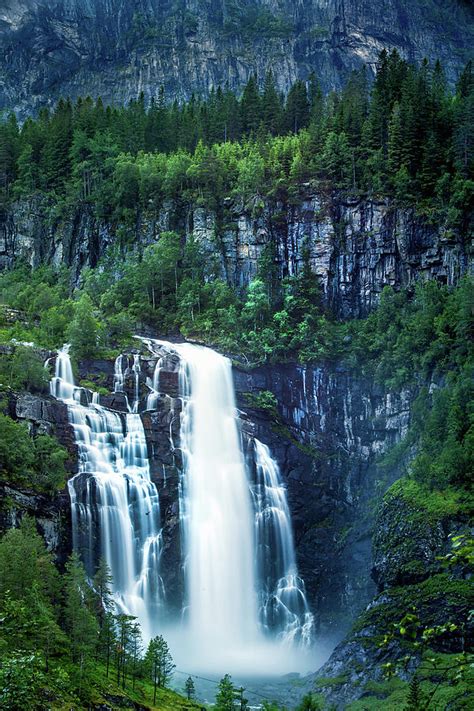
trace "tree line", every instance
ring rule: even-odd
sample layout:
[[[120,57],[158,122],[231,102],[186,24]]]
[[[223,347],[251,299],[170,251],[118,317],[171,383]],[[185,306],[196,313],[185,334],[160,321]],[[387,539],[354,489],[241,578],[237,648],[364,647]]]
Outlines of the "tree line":
[[[100,99],[61,100],[54,110],[42,109],[36,119],[30,118],[20,128],[12,114],[0,122],[0,189],[3,203],[40,193],[51,197],[57,209],[84,203],[92,205],[99,216],[131,226],[137,209],[159,208],[165,199],[200,202],[216,209],[226,196],[265,196],[297,202],[303,185],[309,181],[324,190],[341,190],[356,195],[387,196],[406,203],[421,203],[426,210],[445,210],[452,224],[464,224],[473,191],[474,153],[474,81],[471,61],[462,73],[454,91],[448,87],[441,62],[411,65],[394,51],[380,53],[375,79],[371,85],[365,69],[353,72],[342,91],[324,96],[314,75],[294,83],[286,97],[277,91],[272,73],[268,73],[261,88],[253,75],[239,98],[227,88],[213,90],[206,99],[192,97],[188,103],[167,102],[163,90],[147,106],[143,95],[121,108],[105,106]]]

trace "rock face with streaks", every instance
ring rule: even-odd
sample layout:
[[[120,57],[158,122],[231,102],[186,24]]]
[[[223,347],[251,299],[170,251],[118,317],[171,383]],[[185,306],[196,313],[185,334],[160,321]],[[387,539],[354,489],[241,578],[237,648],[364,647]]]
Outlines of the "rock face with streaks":
[[[409,424],[412,393],[403,391],[395,396],[352,374],[336,367],[315,368],[287,365],[260,368],[250,373],[235,370],[235,380],[239,406],[242,411],[244,436],[255,435],[269,446],[281,469],[288,491],[288,498],[294,529],[299,570],[305,582],[310,603],[316,614],[319,632],[322,636],[340,633],[369,601],[374,589],[369,573],[371,566],[371,539],[373,523],[369,503],[377,494],[380,484],[377,460],[405,435]],[[273,392],[278,406],[273,411],[255,409],[253,397],[261,390]],[[394,469],[387,473],[386,485],[400,473]]]
[[[339,86],[351,70],[367,63],[372,69],[381,48],[396,48],[409,60],[441,59],[452,82],[467,59],[474,35],[472,5],[462,0],[446,3],[442,0],[421,1],[389,0],[137,0],[4,0],[0,8],[0,52],[3,58],[0,79],[0,108],[15,109],[22,116],[62,96],[102,96],[107,103],[123,103],[143,92],[146,97],[156,96],[162,84],[170,98],[187,99],[193,92],[206,93],[213,87],[227,84],[233,89],[240,90],[254,71],[262,81],[267,69],[272,68],[280,90],[285,91],[296,78],[305,79],[314,70],[326,91]]]
[[[313,191],[306,185],[305,194],[298,207],[268,201],[254,206],[229,199],[225,205],[225,226],[220,229],[217,215],[190,204],[186,210],[168,203],[160,213],[138,215],[136,232],[129,239],[137,250],[157,240],[161,231],[173,228],[199,242],[204,252],[218,262],[221,276],[238,289],[244,288],[257,272],[259,259],[271,243],[281,277],[297,273],[301,269],[305,248],[309,248],[311,267],[322,288],[326,304],[341,318],[365,316],[376,304],[383,288],[388,285],[396,289],[412,285],[417,279],[435,279],[449,285],[455,285],[462,275],[472,269],[472,250],[465,235],[442,224],[430,224],[408,209],[398,209],[389,202],[363,201],[349,202],[336,194],[329,198]],[[0,267],[8,267],[21,257],[35,266],[44,262],[71,266],[77,279],[83,266],[95,266],[108,247],[117,243],[116,226],[98,221],[85,207],[60,220],[48,220],[45,202],[34,200],[15,204],[9,213],[0,218]]]

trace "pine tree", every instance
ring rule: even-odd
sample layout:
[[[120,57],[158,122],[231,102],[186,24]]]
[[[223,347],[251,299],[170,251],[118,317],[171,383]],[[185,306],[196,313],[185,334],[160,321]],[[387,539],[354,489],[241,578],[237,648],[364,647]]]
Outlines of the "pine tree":
[[[128,666],[132,656],[132,642],[134,634],[133,631],[136,620],[134,616],[124,614],[120,614],[115,617],[117,629],[116,662],[117,684],[123,688],[126,688],[126,683]]]
[[[70,151],[72,143],[73,134],[72,113],[72,107],[69,101],[60,100],[49,122],[44,149],[42,156],[42,168],[44,179],[44,185],[47,190],[61,190],[69,174],[70,168]]]
[[[308,99],[306,84],[302,81],[298,79],[292,86],[288,94],[285,107],[284,118],[284,126],[286,131],[296,133],[303,128],[307,127],[309,123],[310,113],[310,107]]]
[[[66,564],[66,571],[64,577],[64,595],[65,599],[64,612],[64,619],[70,642],[72,659],[79,665],[79,676],[81,685],[85,664],[93,656],[98,636],[98,626],[91,609],[92,605],[91,590],[88,584],[84,568],[77,554],[73,553]]]
[[[282,107],[280,97],[276,89],[273,74],[270,70],[266,75],[262,98],[262,122],[267,132],[274,136],[280,132],[282,119]]]
[[[166,688],[172,676],[176,665],[174,663],[167,643],[161,635],[159,635],[150,640],[145,657],[145,667],[152,680],[154,688],[154,692],[153,703],[156,703],[157,688]]]
[[[236,708],[236,703],[235,688],[232,682],[230,674],[226,674],[219,683],[215,703],[215,711],[234,711]]]
[[[401,166],[402,158],[402,131],[400,111],[400,106],[397,101],[394,105],[389,125],[388,144],[388,162],[387,162],[389,174],[393,175],[398,171]]]
[[[246,85],[240,102],[240,110],[242,122],[242,128],[245,134],[249,134],[257,131],[261,120],[261,100],[258,88],[256,75],[252,75]]]
[[[195,687],[194,682],[191,676],[189,676],[186,681],[185,683],[185,687],[184,689],[188,700],[194,700],[196,696],[195,691]]]
[[[405,707],[405,711],[420,711],[425,708],[424,697],[423,693],[422,693],[420,681],[416,673],[412,678],[410,682],[408,694],[407,699],[407,704]]]
[[[113,605],[112,584],[113,580],[110,569],[104,557],[101,557],[95,574],[93,580],[93,588],[97,597],[97,613],[96,615],[99,622],[99,626],[102,627],[103,617],[112,609]]]
[[[141,630],[139,623],[135,621],[132,625],[130,632],[130,648],[131,664],[132,686],[133,690],[135,690],[135,684],[139,669],[139,664],[143,650],[143,646]]]

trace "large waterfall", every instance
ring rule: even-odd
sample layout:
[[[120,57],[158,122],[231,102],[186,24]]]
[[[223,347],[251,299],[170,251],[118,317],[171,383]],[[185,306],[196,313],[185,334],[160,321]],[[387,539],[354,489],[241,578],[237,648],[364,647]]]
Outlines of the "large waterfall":
[[[304,585],[297,571],[290,514],[279,470],[267,446],[253,437],[247,437],[245,447],[236,405],[230,361],[213,350],[190,344],[178,344],[142,339],[157,359],[153,377],[148,377],[149,395],[142,403],[149,411],[157,408],[160,396],[160,376],[167,353],[179,357],[180,438],[170,446],[180,448],[182,456],[179,491],[182,567],[186,587],[182,618],[164,630],[172,645],[177,661],[187,669],[256,673],[289,671],[297,668],[296,656],[313,642],[313,618],[306,601]],[[145,638],[162,631],[165,624],[166,600],[160,576],[161,537],[159,495],[151,480],[145,437],[139,410],[140,357],[119,356],[115,364],[114,391],[124,393],[124,372],[134,379],[134,400],[123,415],[98,405],[97,397],[86,403],[87,393],[74,385],[67,347],[59,353],[50,391],[66,403],[80,454],[79,471],[69,482],[72,510],[74,546],[81,554],[91,576],[102,554],[112,569],[115,597],[119,608],[140,618]]]
[[[291,522],[286,496],[278,467],[267,446],[253,437],[245,459],[238,412],[236,408],[231,361],[211,349],[191,344],[176,344],[147,340],[146,345],[158,355],[149,404],[159,392],[159,376],[163,363],[163,348],[179,355],[179,389],[182,400],[180,445],[183,456],[180,504],[184,566],[187,597],[184,624],[188,651],[199,659],[204,655],[208,666],[250,670],[262,667],[262,656],[271,654],[274,664],[279,651],[287,663],[292,651],[309,647],[313,640],[313,618],[306,601],[304,584],[297,572]],[[279,649],[267,646],[270,640],[278,642]],[[204,654],[202,640],[206,640]]]

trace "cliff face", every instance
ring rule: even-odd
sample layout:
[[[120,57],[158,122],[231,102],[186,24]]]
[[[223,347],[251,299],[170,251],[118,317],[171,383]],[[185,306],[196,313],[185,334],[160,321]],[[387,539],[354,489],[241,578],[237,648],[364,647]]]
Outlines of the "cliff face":
[[[349,202],[335,196],[329,199],[308,189],[299,206],[288,206],[281,203],[260,202],[251,206],[228,200],[224,207],[225,219],[200,207],[190,206],[187,211],[170,204],[158,214],[138,214],[136,232],[130,237],[137,250],[156,241],[161,231],[174,228],[199,242],[211,261],[217,261],[219,274],[236,288],[243,288],[256,275],[260,258],[269,244],[273,246],[280,277],[297,273],[301,267],[305,248],[309,248],[311,266],[321,285],[326,303],[338,316],[345,318],[364,316],[376,305],[383,287],[389,285],[397,289],[412,285],[417,279],[434,279],[452,286],[472,267],[472,250],[465,236],[441,224],[429,223],[409,209],[398,209],[388,202],[365,201]],[[94,266],[109,246],[117,245],[115,226],[98,221],[85,207],[60,220],[47,217],[47,207],[42,201],[16,203],[9,213],[0,218],[0,267],[8,267],[21,257],[35,266],[43,262],[70,265],[77,280],[82,266]]]
[[[343,631],[372,597],[374,589],[370,576],[371,560],[371,540],[373,521],[371,505],[384,487],[401,473],[395,468],[383,474],[377,466],[380,457],[406,434],[410,419],[411,391],[403,391],[395,395],[385,392],[370,382],[335,366],[319,368],[288,365],[261,368],[250,373],[235,370],[235,380],[239,407],[242,411],[244,436],[256,436],[269,446],[280,467],[286,484],[294,531],[299,570],[306,584],[310,604],[316,615],[319,634],[323,637]],[[252,396],[262,390],[271,391],[276,396],[277,407],[275,412],[262,411],[251,406]]]
[[[451,82],[467,58],[473,39],[473,6],[461,0],[447,4],[441,0],[407,2],[403,0],[265,0],[165,0],[54,0],[6,0],[0,9],[0,51],[3,57],[0,79],[0,108],[14,109],[23,115],[62,96],[101,96],[109,103],[123,103],[143,91],[147,97],[154,96],[163,83],[169,97],[181,99],[189,97],[192,92],[205,93],[213,86],[229,84],[232,89],[240,89],[255,70],[261,79],[270,66],[283,92],[297,78],[305,78],[314,69],[325,90],[339,86],[351,70],[365,63],[372,67],[381,48],[396,48],[409,60],[442,59]]]
[[[249,372],[234,368],[234,379],[241,418],[244,448],[254,436],[269,446],[280,467],[287,490],[294,531],[298,566],[306,585],[309,603],[316,616],[320,636],[339,636],[372,597],[375,588],[370,580],[372,517],[369,504],[380,488],[400,473],[391,470],[382,484],[377,466],[378,457],[405,435],[408,426],[411,393],[406,391],[394,396],[347,372],[333,367],[310,368],[289,365],[262,368]],[[149,450],[151,475],[159,491],[163,530],[162,575],[168,599],[174,606],[170,613],[179,613],[183,599],[178,491],[179,475],[182,465],[179,446],[181,401],[178,396],[177,360],[175,356],[165,356],[160,375],[161,394],[153,411],[142,411],[142,417]],[[5,487],[5,508],[0,515],[0,528],[15,526],[25,512],[34,515],[50,549],[54,551],[59,562],[63,562],[71,549],[70,510],[67,490],[53,498]],[[27,423],[33,431],[55,434],[71,453],[70,471],[77,472],[77,452],[65,405],[48,396],[26,394],[10,396],[9,412],[14,418]],[[80,364],[80,376],[90,380],[100,374],[102,384],[113,389],[113,363],[105,361],[85,361]],[[263,390],[270,391],[276,396],[277,408],[272,412],[256,408],[252,397]],[[146,406],[146,378],[152,376],[156,359],[143,357],[141,372],[142,393],[141,410]],[[101,404],[121,412],[126,410],[123,394],[100,395]],[[126,383],[132,397],[134,383]]]

